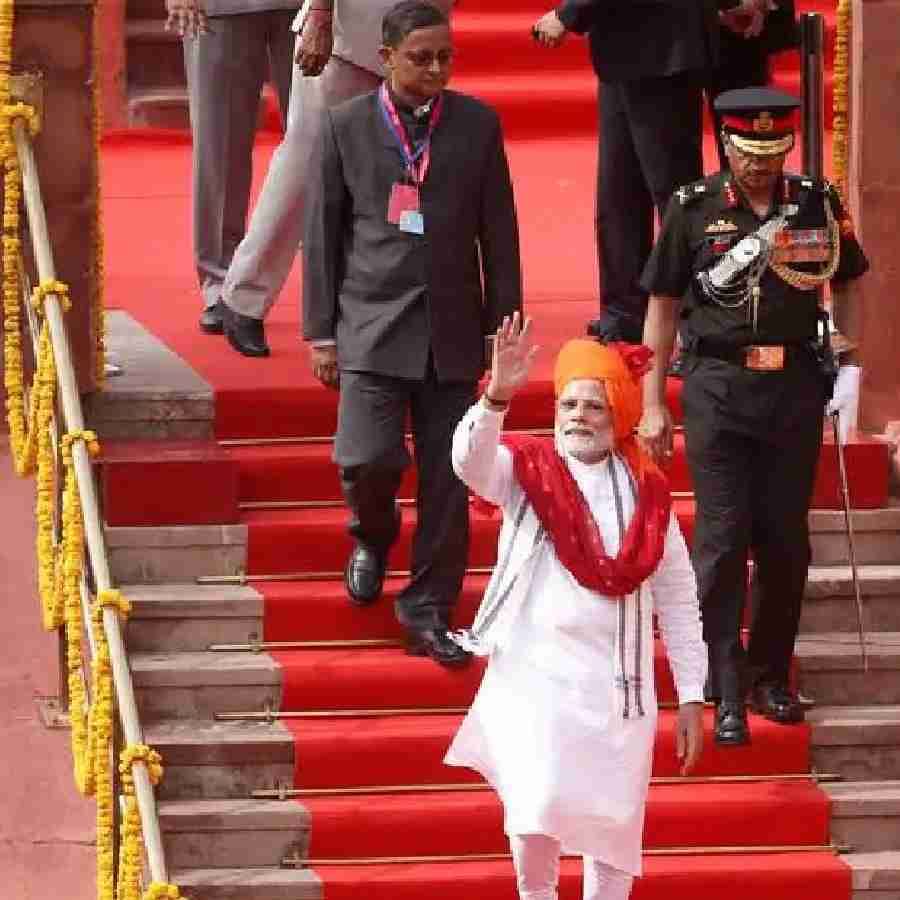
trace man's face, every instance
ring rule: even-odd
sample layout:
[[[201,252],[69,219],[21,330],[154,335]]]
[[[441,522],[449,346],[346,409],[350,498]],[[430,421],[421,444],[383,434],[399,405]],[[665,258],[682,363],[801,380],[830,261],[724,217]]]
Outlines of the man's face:
[[[581,462],[588,464],[598,463],[604,459],[614,444],[613,422],[603,382],[592,379],[579,379],[568,382],[557,401],[556,418],[556,432],[559,443],[572,456]]]
[[[454,52],[450,28],[446,25],[415,29],[396,47],[381,47],[381,55],[391,86],[400,96],[418,104],[424,103],[439,93],[446,85],[450,77]]]
[[[731,170],[741,187],[752,193],[764,193],[771,190],[774,186],[776,181],[782,174],[785,162],[786,154],[782,153],[766,156],[759,156],[745,153],[737,149],[729,140],[726,144],[726,152]]]

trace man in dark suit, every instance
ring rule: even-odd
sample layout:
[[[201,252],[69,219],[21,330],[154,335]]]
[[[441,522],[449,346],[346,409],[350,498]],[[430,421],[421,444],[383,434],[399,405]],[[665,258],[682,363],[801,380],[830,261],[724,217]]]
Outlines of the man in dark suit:
[[[565,0],[555,9],[543,16],[534,27],[535,38],[545,46],[557,46],[568,32],[588,34],[592,62],[600,83],[600,132],[596,216],[602,315],[589,323],[588,333],[601,339],[640,342],[648,297],[638,282],[652,246],[654,208],[662,215],[675,188],[702,176],[702,92],[718,57],[718,11],[727,8],[754,8],[767,0]]]
[[[409,458],[403,438],[409,412],[418,471],[417,520],[410,581],[396,603],[397,616],[408,632],[408,649],[451,666],[465,662],[468,656],[447,636],[450,614],[462,582],[468,550],[467,492],[450,467],[450,444],[454,426],[472,402],[485,362],[485,335],[493,333],[505,316],[521,308],[519,245],[513,194],[497,113],[473,98],[446,90],[454,51],[447,17],[421,0],[404,0],[384,16],[382,57],[388,77],[381,88],[326,112],[314,177],[311,181],[303,246],[304,337],[311,345],[313,371],[324,384],[341,387],[334,457],[352,516],[349,531],[356,541],[345,571],[349,599],[361,605],[373,602],[381,592],[387,554],[399,531],[400,517],[394,499]]]

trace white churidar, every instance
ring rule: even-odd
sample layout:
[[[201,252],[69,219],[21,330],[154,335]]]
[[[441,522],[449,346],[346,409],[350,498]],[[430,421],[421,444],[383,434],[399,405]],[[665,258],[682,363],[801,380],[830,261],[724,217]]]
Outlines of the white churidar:
[[[477,695],[446,756],[446,763],[478,770],[499,794],[505,808],[505,830],[508,835],[542,834],[558,839],[566,852],[588,856],[631,875],[640,875],[642,830],[656,724],[652,612],[657,616],[681,703],[702,702],[707,663],[698,610],[695,579],[685,544],[674,514],[667,533],[663,560],[630,606],[640,611],[639,668],[643,717],[624,709],[625,693],[616,685],[617,655],[625,646],[631,654],[635,642],[617,639],[620,600],[605,597],[581,586],[559,561],[548,538],[532,547],[510,519],[522,508],[523,491],[514,477],[511,452],[499,442],[504,415],[475,403],[456,429],[452,452],[453,468],[471,489],[503,510],[497,571],[508,557],[519,569],[518,578],[498,574],[508,582],[499,626],[491,642],[490,662]],[[566,461],[593,513],[609,556],[617,554],[620,540],[610,469],[615,465],[627,528],[635,505],[625,464],[617,456],[591,466],[566,456]]]

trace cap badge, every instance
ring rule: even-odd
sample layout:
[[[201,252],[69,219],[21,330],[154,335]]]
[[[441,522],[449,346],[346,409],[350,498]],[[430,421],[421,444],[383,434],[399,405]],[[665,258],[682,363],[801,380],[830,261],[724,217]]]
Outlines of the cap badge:
[[[753,131],[757,133],[768,133],[774,130],[774,122],[771,113],[767,111],[763,111],[758,114],[753,121]]]

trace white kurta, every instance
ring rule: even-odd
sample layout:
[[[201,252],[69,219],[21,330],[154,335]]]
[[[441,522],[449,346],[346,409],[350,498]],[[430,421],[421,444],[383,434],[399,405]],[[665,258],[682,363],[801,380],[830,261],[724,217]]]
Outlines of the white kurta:
[[[643,820],[651,768],[657,709],[653,679],[653,635],[648,594],[638,606],[648,611],[640,625],[640,669],[644,715],[624,714],[624,692],[615,684],[619,601],[583,588],[558,560],[549,539],[542,542],[531,564],[531,577],[515,582],[517,609],[501,644],[494,647],[481,687],[446,756],[447,764],[472,768],[481,773],[503,800],[506,834],[540,833],[556,837],[567,851],[593,857],[630,874],[640,875]],[[707,653],[702,639],[694,576],[680,530],[673,515],[667,535],[663,559],[648,584],[675,678],[680,702],[702,701]],[[500,505],[507,519],[519,505],[523,494],[513,474],[511,453],[498,442],[503,416],[476,404],[461,422],[454,437],[453,460],[457,473],[479,495]],[[565,458],[590,507],[610,556],[618,553],[619,533],[610,466],[616,465],[626,527],[635,506],[623,462],[617,459],[590,466]]]

